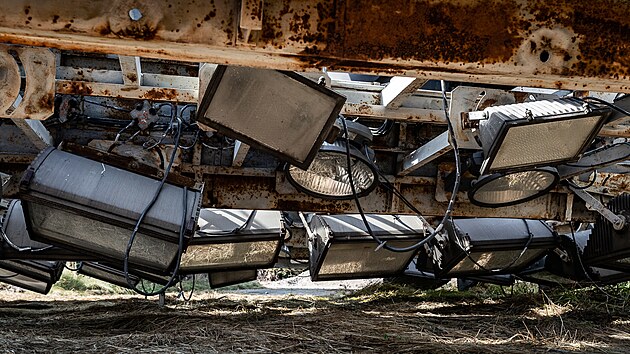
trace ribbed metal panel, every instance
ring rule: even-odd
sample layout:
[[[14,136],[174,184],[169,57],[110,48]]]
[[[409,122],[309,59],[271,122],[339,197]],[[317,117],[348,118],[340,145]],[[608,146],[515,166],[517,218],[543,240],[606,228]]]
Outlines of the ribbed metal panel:
[[[590,238],[584,251],[584,257],[587,262],[591,264],[599,264],[611,262],[623,258],[630,257],[630,232],[627,228],[621,231],[614,230],[613,225],[607,220],[599,214]],[[626,193],[615,198],[609,202],[607,207],[615,214],[628,214],[630,211],[630,194]],[[630,263],[627,267],[630,269]]]

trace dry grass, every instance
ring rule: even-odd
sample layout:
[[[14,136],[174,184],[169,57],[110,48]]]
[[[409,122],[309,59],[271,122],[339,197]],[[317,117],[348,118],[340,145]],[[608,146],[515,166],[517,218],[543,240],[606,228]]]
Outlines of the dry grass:
[[[552,295],[534,293],[490,298],[471,293],[434,292],[422,293],[407,289],[376,288],[345,297],[325,298],[286,296],[260,296],[210,292],[195,296],[193,301],[186,303],[169,298],[166,307],[159,308],[156,300],[126,295],[111,296],[58,293],[44,297],[21,293],[2,292],[0,304],[0,351],[69,353],[74,352],[123,353],[140,351],[154,353],[295,352],[392,352],[470,353],[583,352],[624,353],[630,348],[630,325],[628,313],[623,309],[581,308]]]

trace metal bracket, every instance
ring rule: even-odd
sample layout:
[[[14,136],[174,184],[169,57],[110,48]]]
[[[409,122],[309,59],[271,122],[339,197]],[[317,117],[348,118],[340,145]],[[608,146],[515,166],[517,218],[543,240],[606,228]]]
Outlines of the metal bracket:
[[[584,190],[570,186],[569,188],[589,206],[595,211],[602,215],[605,219],[612,223],[614,229],[619,230],[623,229],[626,223],[625,216],[617,215],[607,208],[598,200],[590,194]]]

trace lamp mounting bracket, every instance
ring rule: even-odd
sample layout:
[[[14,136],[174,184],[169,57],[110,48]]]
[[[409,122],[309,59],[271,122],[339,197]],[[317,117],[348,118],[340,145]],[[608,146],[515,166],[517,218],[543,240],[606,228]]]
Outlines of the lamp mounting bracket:
[[[614,229],[619,230],[623,229],[626,225],[627,221],[623,215],[618,215],[613,212],[607,208],[598,200],[589,193],[582,189],[576,188],[570,186],[569,188],[589,206],[595,211],[602,215],[605,219],[612,223]]]

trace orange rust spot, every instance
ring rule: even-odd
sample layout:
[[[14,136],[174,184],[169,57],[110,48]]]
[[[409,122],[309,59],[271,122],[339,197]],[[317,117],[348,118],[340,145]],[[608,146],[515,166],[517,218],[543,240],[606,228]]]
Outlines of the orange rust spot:
[[[165,88],[161,89],[156,89],[154,88],[145,93],[142,98],[148,99],[151,100],[176,100],[177,98],[177,91],[178,90]]]
[[[64,83],[62,86],[64,90],[63,94],[85,95],[91,95],[93,92],[92,88],[86,83],[84,82],[74,81],[70,81],[72,82]]]

